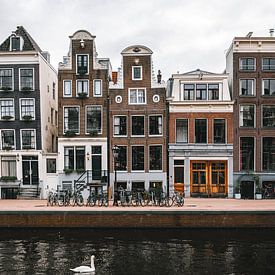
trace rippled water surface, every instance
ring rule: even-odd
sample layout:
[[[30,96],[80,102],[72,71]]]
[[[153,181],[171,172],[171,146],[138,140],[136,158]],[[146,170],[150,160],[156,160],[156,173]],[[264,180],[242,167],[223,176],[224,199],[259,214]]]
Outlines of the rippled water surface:
[[[90,255],[95,255],[96,275],[104,274],[126,274],[130,275],[141,274],[259,274],[275,274],[275,230],[114,230],[60,229],[30,229],[26,230],[0,229],[0,274],[73,274],[68,270],[77,266],[90,264]]]

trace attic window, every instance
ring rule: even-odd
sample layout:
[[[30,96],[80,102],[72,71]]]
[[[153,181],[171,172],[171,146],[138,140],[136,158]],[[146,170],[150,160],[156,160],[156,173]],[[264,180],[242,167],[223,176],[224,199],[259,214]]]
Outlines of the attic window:
[[[14,51],[20,51],[20,37],[12,37],[11,40],[11,50]]]

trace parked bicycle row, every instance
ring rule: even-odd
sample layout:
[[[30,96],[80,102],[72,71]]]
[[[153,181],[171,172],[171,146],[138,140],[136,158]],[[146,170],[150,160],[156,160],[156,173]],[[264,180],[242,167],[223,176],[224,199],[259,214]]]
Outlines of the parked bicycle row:
[[[149,191],[151,192],[137,191],[129,191],[124,189],[122,190],[118,190],[114,192],[114,198],[112,201],[112,205],[117,206],[163,206],[167,207],[176,206],[182,207],[184,204],[184,195],[176,191],[173,196],[168,196],[163,192]],[[80,191],[72,192],[69,190],[60,190],[55,192],[53,191],[49,192],[47,200],[47,206],[55,206],[53,205],[64,206],[103,206],[107,207],[107,206],[111,205],[111,201],[108,200],[108,196],[107,192],[91,192],[87,198],[86,203]]]

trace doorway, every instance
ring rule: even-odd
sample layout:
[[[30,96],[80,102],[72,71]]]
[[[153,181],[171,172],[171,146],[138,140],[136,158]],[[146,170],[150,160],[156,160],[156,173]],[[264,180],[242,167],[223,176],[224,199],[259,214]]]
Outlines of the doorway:
[[[101,180],[102,161],[102,150],[101,146],[92,146],[92,159],[91,157],[92,165],[92,179],[95,180]]]
[[[23,185],[38,185],[39,183],[38,161],[38,157],[36,156],[22,156],[22,169],[23,181]]]
[[[240,186],[241,198],[244,199],[254,199],[254,181],[242,181]]]

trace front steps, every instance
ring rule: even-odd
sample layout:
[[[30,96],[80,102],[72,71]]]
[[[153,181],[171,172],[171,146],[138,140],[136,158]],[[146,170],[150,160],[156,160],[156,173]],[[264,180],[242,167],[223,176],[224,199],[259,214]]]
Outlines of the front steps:
[[[31,200],[32,199],[39,199],[40,197],[40,188],[37,189],[37,187],[21,187],[17,196],[17,199],[25,199],[23,200],[27,199]]]

